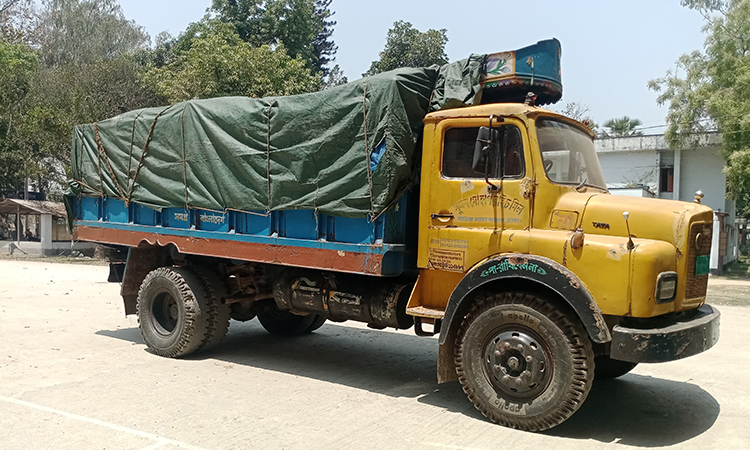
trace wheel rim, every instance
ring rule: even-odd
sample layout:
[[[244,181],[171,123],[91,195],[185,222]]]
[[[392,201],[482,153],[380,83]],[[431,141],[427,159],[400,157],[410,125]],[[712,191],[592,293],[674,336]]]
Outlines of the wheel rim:
[[[536,333],[529,329],[513,327],[514,329],[499,330],[490,334],[490,338],[484,342],[484,369],[488,379],[498,392],[505,398],[515,400],[529,400],[537,397],[548,387],[554,369],[549,350],[544,342]]]
[[[152,305],[152,324],[154,329],[160,334],[164,336],[168,336],[174,331],[177,326],[179,315],[179,311],[177,302],[171,294],[167,293],[161,293],[156,296]]]

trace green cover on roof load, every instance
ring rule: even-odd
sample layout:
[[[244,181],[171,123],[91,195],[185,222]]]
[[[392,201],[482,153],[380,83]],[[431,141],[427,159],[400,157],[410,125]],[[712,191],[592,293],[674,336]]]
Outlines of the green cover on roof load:
[[[431,110],[472,104],[477,99],[483,56],[474,57],[441,67],[399,69],[318,92],[295,96],[262,98],[230,97],[187,101],[170,106],[132,111],[97,123],[77,126],[74,132],[71,159],[73,180],[70,195],[105,196],[139,203],[159,210],[165,207],[191,207],[215,210],[267,211],[289,209],[313,209],[321,213],[349,217],[376,217],[416,181],[418,154],[416,147],[424,116]]]

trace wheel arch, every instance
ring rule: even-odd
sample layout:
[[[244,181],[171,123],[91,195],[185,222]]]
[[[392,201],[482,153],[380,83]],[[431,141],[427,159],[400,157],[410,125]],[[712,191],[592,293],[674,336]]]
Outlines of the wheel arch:
[[[589,337],[593,343],[602,344],[611,341],[611,335],[598,305],[586,287],[573,272],[553,260],[539,256],[524,254],[505,254],[491,257],[479,263],[472,268],[453,290],[444,316],[439,339],[438,374],[438,382],[453,381],[457,379],[454,357],[455,342],[461,322],[470,309],[476,294],[484,290],[492,290],[493,292],[528,291],[541,294],[555,301],[557,305],[573,313],[580,321]]]
[[[138,247],[130,247],[128,253],[122,281],[120,294],[123,299],[125,310],[125,315],[136,314],[137,297],[141,284],[147,275],[153,270],[170,265],[170,255],[168,247],[164,247],[148,245],[144,240]]]

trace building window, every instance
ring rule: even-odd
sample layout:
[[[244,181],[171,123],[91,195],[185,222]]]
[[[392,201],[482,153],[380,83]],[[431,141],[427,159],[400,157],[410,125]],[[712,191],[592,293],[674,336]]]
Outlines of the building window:
[[[660,170],[660,175],[659,192],[666,192],[668,193],[673,192],[674,174],[674,167],[662,167]]]

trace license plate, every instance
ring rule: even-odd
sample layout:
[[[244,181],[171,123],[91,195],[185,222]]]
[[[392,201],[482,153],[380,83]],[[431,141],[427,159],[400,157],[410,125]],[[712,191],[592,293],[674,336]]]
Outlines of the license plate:
[[[695,274],[696,276],[705,275],[709,273],[709,267],[710,255],[702,255],[696,257]]]

